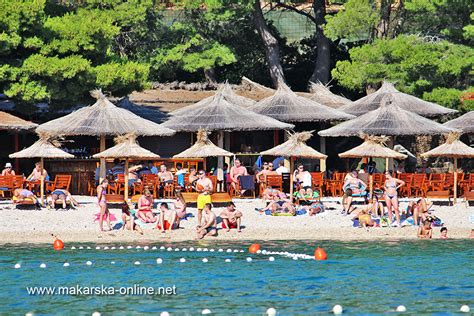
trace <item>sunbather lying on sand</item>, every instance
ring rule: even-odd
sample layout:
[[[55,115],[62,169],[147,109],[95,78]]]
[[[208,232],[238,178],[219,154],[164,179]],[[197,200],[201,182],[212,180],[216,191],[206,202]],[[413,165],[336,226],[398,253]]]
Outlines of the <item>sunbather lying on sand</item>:
[[[68,201],[74,206],[77,207],[79,206],[79,203],[74,199],[69,191],[62,189],[55,189],[48,198],[48,206],[54,208],[55,206],[56,201],[58,201],[62,202],[62,208],[65,209]]]
[[[16,197],[16,201],[14,198],[13,203],[15,204],[21,202],[22,202],[27,198],[32,200],[35,205],[36,208],[40,208],[41,206],[37,198],[34,194],[34,193],[26,189],[25,189],[18,188],[13,191],[13,195]]]
[[[296,209],[291,202],[285,201],[272,201],[267,205],[268,206],[259,211],[264,212],[268,210],[270,211],[272,215],[279,213],[287,213],[293,215],[297,214],[296,213]]]

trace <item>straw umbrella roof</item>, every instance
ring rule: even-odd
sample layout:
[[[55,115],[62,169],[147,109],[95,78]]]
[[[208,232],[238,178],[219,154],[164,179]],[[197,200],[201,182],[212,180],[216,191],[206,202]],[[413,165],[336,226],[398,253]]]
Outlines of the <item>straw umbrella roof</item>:
[[[446,136],[446,142],[443,144],[425,153],[420,155],[425,158],[430,157],[436,157],[443,156],[441,157],[460,158],[474,158],[474,148],[470,147],[459,140],[460,133],[451,133]]]
[[[342,96],[332,93],[328,87],[323,84],[319,82],[318,83],[310,82],[310,90],[314,94],[308,98],[323,105],[328,106],[332,108],[339,108],[343,106],[348,105],[352,103],[352,101]]]
[[[388,137],[382,136],[378,136],[360,135],[364,139],[364,143],[356,147],[345,152],[339,154],[339,157],[344,158],[359,158],[363,157],[382,158],[405,159],[407,158],[407,155],[402,154],[385,146],[387,141],[388,141]]]
[[[64,151],[59,148],[60,142],[44,134],[40,134],[40,139],[31,146],[20,151],[9,155],[10,158],[40,158],[61,159],[74,158],[75,156]]]
[[[4,130],[23,131],[31,130],[37,127],[38,125],[29,121],[24,120],[20,118],[6,112],[0,111],[0,130]]]
[[[208,138],[208,132],[202,129],[197,132],[197,140],[194,145],[182,152],[173,156],[173,158],[202,158],[209,157],[228,156],[232,156],[232,153],[221,148],[212,143]]]
[[[309,131],[305,132],[301,132],[292,134],[286,142],[268,150],[264,151],[259,154],[263,155],[280,156],[287,157],[297,157],[317,159],[326,159],[327,156],[317,151],[311,147],[305,144],[307,140],[312,137],[313,131]]]
[[[353,118],[353,116],[329,107],[318,103],[309,99],[299,96],[295,93],[285,84],[282,81],[275,94],[269,97],[265,98],[249,108],[251,110],[257,113],[265,115],[284,122],[309,122],[320,121],[341,120],[345,120]]]
[[[160,156],[150,151],[139,146],[136,140],[136,135],[130,132],[129,134],[118,136],[114,140],[116,145],[108,149],[92,156],[95,158],[119,158],[142,159],[151,159],[160,158]]]
[[[77,135],[106,136],[125,134],[132,132],[144,136],[169,136],[174,134],[173,130],[164,127],[151,121],[144,119],[137,115],[125,109],[118,107],[113,104],[104,96],[100,90],[95,90],[90,93],[97,99],[97,102],[90,106],[84,107],[63,117],[48,122],[41,125],[37,129],[38,132],[47,132],[52,135],[68,135],[73,136]]]
[[[138,105],[129,100],[128,95],[120,100],[117,104],[119,107],[127,110],[133,113],[142,118],[146,119],[155,123],[159,124],[167,119],[168,115],[161,111],[155,108],[151,108],[146,106]]]
[[[246,108],[250,107],[256,103],[256,101],[239,95],[235,93],[230,85],[226,82],[218,87],[216,94],[220,92],[222,93],[224,99],[231,104],[240,106]],[[212,102],[215,95],[204,98],[196,103],[189,105],[171,112],[170,115],[181,115],[195,109],[206,106]]]
[[[221,89],[213,96],[210,102],[207,102],[198,107],[193,106],[183,113],[174,114],[169,120],[161,125],[178,131],[195,132],[202,128],[210,131],[223,131],[264,130],[287,129],[293,128],[293,125],[287,124],[266,116],[255,113],[240,106],[231,103],[226,100]]]
[[[447,122],[442,125],[452,128],[455,128],[460,130],[464,133],[470,134],[474,134],[474,111],[471,111],[457,118]]]
[[[407,110],[426,117],[431,117],[454,113],[458,111],[446,108],[437,104],[420,99],[411,95],[400,92],[395,88],[393,84],[385,81],[377,91],[362,98],[348,105],[339,108],[340,110],[353,115],[359,116],[376,109],[381,105],[381,102],[384,98],[389,97],[394,105],[398,105],[402,109]]]
[[[341,123],[328,129],[319,132],[319,136],[329,136],[333,137],[348,136],[357,136],[361,133],[372,135],[385,135],[389,136],[412,135],[434,135],[448,133],[456,130],[449,128],[429,119],[423,117],[415,113],[405,110],[394,104],[390,104],[390,100],[384,100],[379,108],[349,121]]]

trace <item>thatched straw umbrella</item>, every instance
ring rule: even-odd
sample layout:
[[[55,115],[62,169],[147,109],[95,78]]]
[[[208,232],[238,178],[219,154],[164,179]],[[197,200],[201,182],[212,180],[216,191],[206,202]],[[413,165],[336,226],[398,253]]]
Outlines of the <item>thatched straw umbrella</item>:
[[[74,158],[74,155],[68,153],[58,148],[61,142],[47,134],[43,133],[39,133],[40,139],[31,146],[20,151],[9,155],[10,158],[40,158],[40,171],[41,175],[40,180],[40,190],[41,202],[43,205],[44,199],[44,179],[43,175],[44,163],[44,158],[55,159],[61,159]]]
[[[449,133],[446,137],[446,142],[443,144],[427,152],[422,154],[421,156],[426,158],[429,157],[446,157],[454,159],[454,197],[454,203],[456,203],[457,195],[457,160],[460,158],[474,158],[474,149],[465,144],[459,140],[461,133]]]
[[[159,124],[163,122],[168,118],[167,114],[157,109],[135,104],[134,102],[130,101],[129,96],[125,96],[117,102],[117,106],[124,109],[129,111],[142,118],[146,119],[155,123]]]
[[[332,93],[328,87],[321,83],[316,83],[310,82],[310,91],[314,94],[308,98],[318,103],[329,107],[338,109],[340,107],[348,105],[352,103],[352,101],[342,96]]]
[[[344,158],[369,158],[402,159],[406,159],[408,156],[400,153],[385,146],[388,140],[388,137],[382,136],[372,136],[361,134],[360,137],[364,139],[364,143],[356,147],[345,152],[339,154],[339,157]],[[373,188],[373,177],[370,173],[370,196],[372,196]],[[388,163],[386,163],[386,172],[388,169]]]
[[[109,101],[100,90],[94,90],[90,94],[97,99],[97,102],[90,106],[82,108],[63,117],[48,122],[41,125],[37,128],[37,132],[46,132],[51,135],[68,136],[76,136],[81,135],[96,136],[100,137],[100,151],[105,151],[105,137],[110,136],[123,135],[132,132],[140,136],[169,136],[175,133],[173,130],[164,127],[151,121],[144,119],[137,115],[125,109],[116,106]],[[105,178],[105,159],[101,159],[100,176]]]
[[[125,159],[124,173],[125,197],[124,197],[126,202],[128,199],[128,179],[129,159],[153,159],[160,158],[160,156],[150,151],[139,146],[136,140],[136,135],[133,133],[129,133],[129,134],[117,136],[114,140],[116,145],[104,151],[97,154],[93,155],[94,158],[110,158]]]
[[[17,151],[19,150],[19,133],[22,132],[30,131],[36,128],[38,125],[29,121],[24,120],[20,118],[10,114],[6,112],[0,111],[0,130],[6,130],[14,132],[14,150]],[[15,165],[15,171],[18,172],[19,170],[19,162],[16,158]]]
[[[474,111],[471,111],[457,118],[447,122],[443,124],[445,126],[461,130],[463,133],[468,134],[474,134]]]
[[[318,132],[320,136],[338,137],[345,136],[357,136],[361,133],[372,135],[403,136],[401,135],[437,135],[452,132],[457,130],[450,128],[412,112],[403,109],[395,104],[391,104],[390,100],[383,100],[380,107],[363,115],[349,121],[344,122],[325,130]]]
[[[268,116],[284,122],[311,122],[320,121],[343,120],[354,118],[355,117],[340,111],[318,103],[309,99],[299,96],[290,89],[287,85],[282,82],[279,86],[275,94],[269,97],[265,98],[249,108],[256,113]]]
[[[232,153],[221,148],[212,143],[208,138],[208,133],[205,129],[200,129],[197,133],[197,139],[194,145],[182,152],[173,156],[175,158],[202,158],[211,157],[230,156],[234,155]]]
[[[393,105],[396,105],[405,110],[427,117],[431,117],[455,113],[458,111],[450,109],[431,102],[425,101],[416,97],[401,92],[396,89],[392,83],[384,81],[380,89],[375,92],[364,97],[348,105],[339,108],[340,110],[353,115],[359,116],[376,109],[381,105],[381,101],[388,96],[392,101]]]
[[[322,159],[326,160],[327,156],[317,151],[305,143],[312,137],[313,131],[307,131],[298,133],[290,134],[289,139],[285,142],[268,150],[264,151],[259,154],[264,155],[281,156],[290,158],[290,170],[291,174],[290,179],[290,194],[292,197],[293,189],[293,180],[294,158],[299,157],[303,158],[318,159]]]
[[[174,116],[177,115],[182,115],[187,113],[188,111],[197,109],[209,105],[213,100],[216,94],[221,93],[224,99],[231,104],[240,106],[246,108],[250,107],[256,103],[256,101],[239,95],[235,93],[230,85],[226,82],[218,87],[215,95],[210,96],[203,99],[198,102],[184,107],[171,112],[170,115]]]

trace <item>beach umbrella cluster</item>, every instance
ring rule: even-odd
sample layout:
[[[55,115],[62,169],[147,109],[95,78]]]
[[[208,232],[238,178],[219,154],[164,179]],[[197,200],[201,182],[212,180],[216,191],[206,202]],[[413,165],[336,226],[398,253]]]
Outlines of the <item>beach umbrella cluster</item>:
[[[332,93],[328,87],[320,82],[316,83],[310,82],[310,90],[313,94],[308,98],[318,103],[329,107],[338,109],[340,107],[348,105],[352,103],[352,101],[342,96]]]
[[[474,134],[474,111],[471,111],[455,119],[449,121],[443,124],[444,126],[460,130],[464,133],[467,134]]]
[[[198,158],[215,157],[232,156],[232,153],[221,148],[217,146],[208,139],[209,132],[201,128],[197,133],[197,139],[195,143],[189,148],[184,151],[173,156],[173,158]]]

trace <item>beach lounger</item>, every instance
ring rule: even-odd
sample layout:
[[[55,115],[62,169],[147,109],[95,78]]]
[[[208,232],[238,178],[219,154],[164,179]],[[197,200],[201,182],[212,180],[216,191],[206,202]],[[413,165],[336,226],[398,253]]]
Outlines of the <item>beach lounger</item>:
[[[34,206],[35,204],[32,198],[26,198],[21,201],[19,201],[19,199],[13,195],[12,200],[15,207],[22,206]]]
[[[218,193],[214,193],[211,195],[211,199],[213,204],[221,204],[231,202],[232,200],[231,196],[228,193],[224,192],[220,192]],[[186,203],[194,204],[197,203],[197,199],[199,195],[199,193],[195,192],[182,192],[182,195]]]
[[[453,195],[451,195],[449,190],[444,190],[442,191],[430,191],[426,192],[426,197],[431,199],[435,198],[436,199],[448,199],[449,206],[450,205],[452,205],[451,201],[451,197],[452,199]]]
[[[106,199],[108,203],[117,204],[119,204],[125,202],[124,195],[114,194],[106,194]]]

